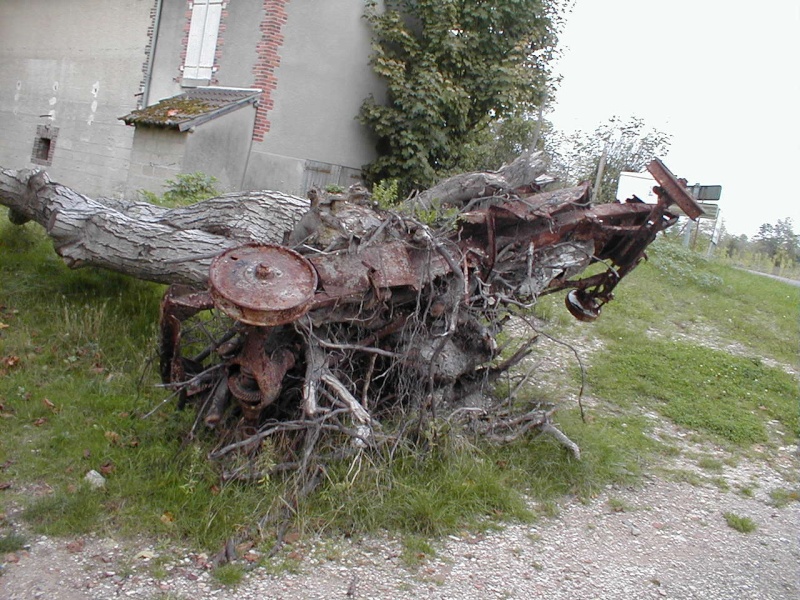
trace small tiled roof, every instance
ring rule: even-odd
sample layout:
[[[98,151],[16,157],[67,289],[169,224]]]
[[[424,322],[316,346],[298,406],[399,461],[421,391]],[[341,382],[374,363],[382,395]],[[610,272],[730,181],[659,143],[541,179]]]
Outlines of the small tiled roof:
[[[188,90],[180,95],[165,99],[151,106],[134,111],[120,119],[128,125],[144,125],[176,129],[183,131],[250,103],[255,103],[262,91],[258,89],[250,89],[215,87],[199,87]]]

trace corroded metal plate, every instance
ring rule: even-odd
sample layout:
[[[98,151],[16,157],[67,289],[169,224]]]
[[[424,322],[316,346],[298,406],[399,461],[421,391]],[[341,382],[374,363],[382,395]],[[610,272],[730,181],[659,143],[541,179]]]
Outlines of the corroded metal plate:
[[[248,324],[262,326],[275,326],[291,322],[303,315],[309,307],[317,286],[317,274],[310,262],[293,250],[274,244],[249,244],[225,251],[212,262],[209,279],[211,295],[217,307],[231,317]]]

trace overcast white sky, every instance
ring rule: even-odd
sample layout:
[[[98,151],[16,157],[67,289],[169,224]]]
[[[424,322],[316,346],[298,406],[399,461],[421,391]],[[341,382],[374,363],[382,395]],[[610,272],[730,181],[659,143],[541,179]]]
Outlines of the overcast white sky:
[[[591,131],[614,115],[644,118],[647,126],[673,135],[669,153],[662,158],[673,173],[693,183],[722,185],[721,212],[729,233],[753,235],[761,224],[791,216],[796,234],[800,232],[800,7],[798,0],[764,0],[749,3],[714,0],[577,0],[560,39],[564,55],[556,67],[564,78],[556,95],[556,110],[549,115],[557,129]]]

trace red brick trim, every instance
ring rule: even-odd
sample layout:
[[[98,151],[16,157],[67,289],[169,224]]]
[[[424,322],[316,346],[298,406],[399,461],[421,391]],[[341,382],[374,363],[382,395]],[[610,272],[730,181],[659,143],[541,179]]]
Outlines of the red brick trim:
[[[286,6],[290,0],[263,0],[264,10],[264,17],[260,25],[261,39],[257,46],[257,59],[254,69],[254,86],[263,90],[257,110],[253,137],[254,141],[263,141],[265,135],[269,132],[271,124],[267,114],[274,107],[273,92],[277,86],[277,78],[276,71],[280,63],[280,51],[284,42],[283,27],[287,20]]]
[[[183,74],[182,70],[185,63],[187,52],[190,27],[192,14],[193,0],[187,0],[184,20],[183,35],[179,64],[178,65],[178,73],[174,80],[176,82],[180,82],[182,78]]]
[[[224,37],[228,15],[228,5],[232,0],[228,0],[222,4],[221,16],[219,25],[217,43],[215,51],[214,66],[212,72],[212,77],[210,85],[218,85],[219,81],[217,75],[221,58],[223,51],[224,41]]]
[[[155,21],[157,12],[158,0],[155,0],[149,14],[150,22],[147,32],[147,44],[144,49],[145,59],[142,66],[142,72],[143,76],[140,82],[137,103],[137,108],[142,108],[144,100],[143,96],[147,85],[147,79],[151,76],[150,71],[150,66],[151,56],[154,45],[154,33],[156,25]]]

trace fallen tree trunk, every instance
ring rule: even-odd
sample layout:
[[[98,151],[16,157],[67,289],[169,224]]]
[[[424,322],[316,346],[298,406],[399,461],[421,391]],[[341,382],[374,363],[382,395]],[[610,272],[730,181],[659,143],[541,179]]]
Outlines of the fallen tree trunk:
[[[294,228],[311,205],[308,199],[272,191],[230,193],[185,207],[167,208],[147,203],[103,198],[93,199],[51,180],[43,170],[12,170],[0,168],[0,204],[9,207],[12,222],[19,224],[32,220],[44,227],[53,242],[56,251],[69,267],[98,266],[148,281],[187,284],[196,287],[206,287],[211,260],[226,249],[249,243],[282,243],[294,230],[293,244],[308,237],[304,221],[300,236]],[[547,162],[542,152],[529,152],[495,172],[467,173],[451,177],[409,200],[409,208],[420,207],[429,210],[438,205],[463,207],[472,200],[510,193],[532,183],[545,172]],[[360,210],[353,217],[357,222],[375,218]]]
[[[519,188],[533,184],[546,172],[548,162],[543,152],[527,151],[511,163],[502,167],[497,171],[464,173],[453,176],[443,180],[427,190],[423,191],[411,199],[412,203],[426,210],[433,208],[435,204],[455,206],[462,209],[469,201],[479,198],[511,194]]]
[[[88,265],[102,267],[141,279],[164,283],[182,283],[204,288],[212,259],[226,249],[252,242],[280,243],[309,207],[309,200],[277,192],[247,192],[227,194],[186,207],[170,209],[142,202],[129,202],[111,199],[92,199],[60,184],[50,181],[45,172],[39,171],[1,169],[0,174],[0,204],[10,207],[10,219],[17,224],[33,221],[43,226],[53,241],[56,251],[70,267],[76,268]]]

